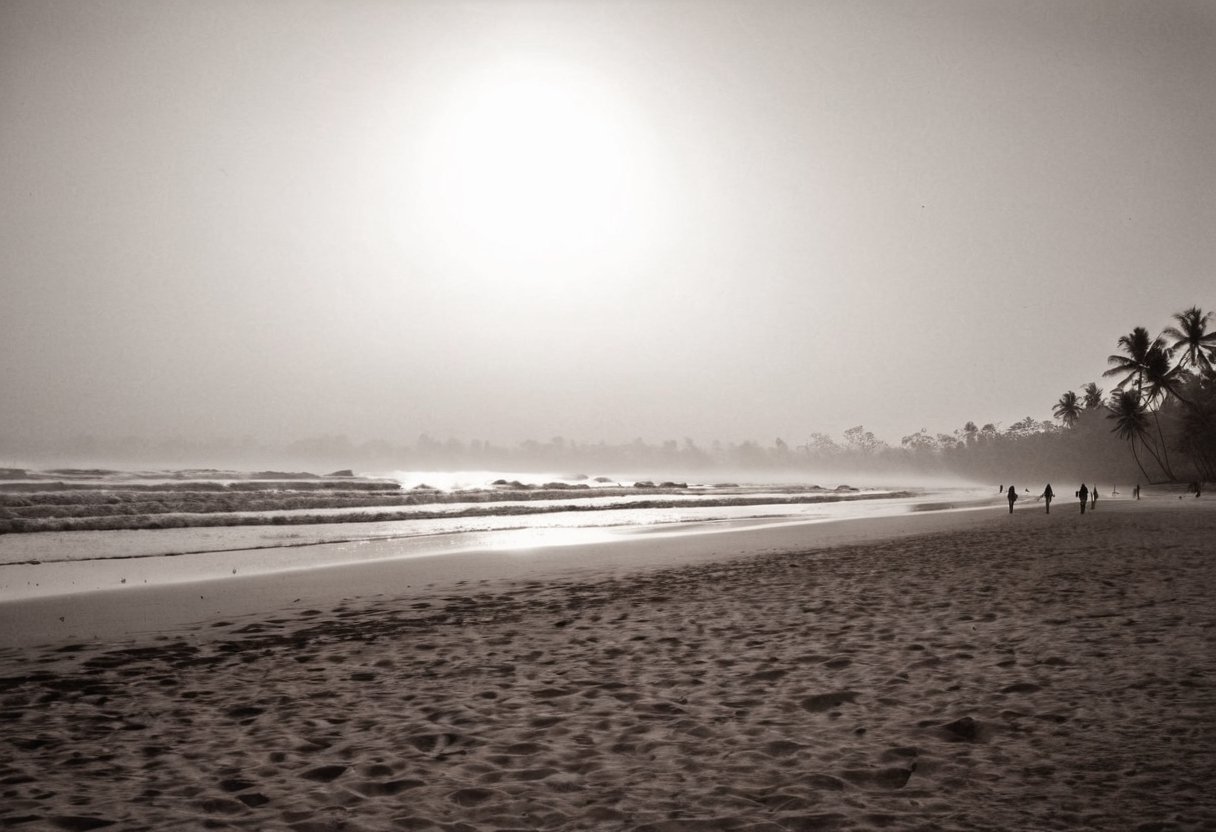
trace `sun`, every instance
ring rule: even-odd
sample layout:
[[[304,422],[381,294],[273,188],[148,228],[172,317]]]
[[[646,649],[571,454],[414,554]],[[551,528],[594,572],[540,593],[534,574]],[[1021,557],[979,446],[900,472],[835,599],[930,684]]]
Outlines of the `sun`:
[[[635,112],[602,79],[573,66],[519,58],[490,65],[458,82],[431,126],[419,157],[420,197],[434,241],[467,258],[474,257],[504,272],[514,267],[615,255],[640,249],[655,232],[660,196],[653,158]]]

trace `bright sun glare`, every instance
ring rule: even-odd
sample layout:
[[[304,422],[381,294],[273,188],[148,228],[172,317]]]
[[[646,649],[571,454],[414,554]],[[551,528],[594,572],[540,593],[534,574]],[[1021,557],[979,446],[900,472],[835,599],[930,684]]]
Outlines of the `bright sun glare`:
[[[541,263],[626,253],[639,254],[654,234],[659,198],[651,152],[638,119],[627,105],[591,75],[576,68],[533,61],[515,61],[478,72],[456,88],[435,123],[420,160],[427,220],[446,248],[504,269]]]

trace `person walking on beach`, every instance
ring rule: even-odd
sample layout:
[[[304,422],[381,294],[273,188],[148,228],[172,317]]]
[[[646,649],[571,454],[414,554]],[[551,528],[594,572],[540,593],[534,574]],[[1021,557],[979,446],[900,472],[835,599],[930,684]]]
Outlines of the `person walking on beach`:
[[[1046,505],[1046,513],[1049,515],[1051,502],[1054,497],[1054,493],[1049,482],[1046,486],[1044,491],[1041,495]]]
[[[1008,490],[1009,513],[1012,514],[1014,509],[1014,504],[1018,498],[1015,486],[1011,485]]]
[[[1076,493],[1080,500],[1080,511],[1082,515],[1085,513],[1086,507],[1089,497],[1089,492],[1085,484],[1082,483],[1079,490]]]
[[[1140,501],[1140,485],[1141,484],[1137,483],[1134,488],[1133,493],[1135,499]]]
[[[1096,509],[1096,504],[1098,497],[1098,491],[1095,484],[1095,486],[1091,492],[1091,502],[1090,507],[1091,511]]]

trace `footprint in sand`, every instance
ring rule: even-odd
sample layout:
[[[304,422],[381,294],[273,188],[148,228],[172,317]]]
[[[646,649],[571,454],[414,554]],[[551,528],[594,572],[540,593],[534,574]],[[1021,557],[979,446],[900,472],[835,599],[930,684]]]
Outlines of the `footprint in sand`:
[[[450,801],[464,807],[479,806],[495,799],[504,799],[508,796],[503,792],[497,790],[473,787],[456,790],[447,796]]]
[[[766,743],[760,750],[768,756],[775,757],[780,757],[789,756],[796,753],[804,747],[796,742],[785,740],[780,740]]]
[[[806,710],[815,713],[829,711],[843,704],[854,702],[860,694],[855,691],[839,691],[837,692],[814,695],[803,700],[801,706]]]
[[[470,738],[459,734],[449,733],[439,733],[435,734],[420,734],[408,738],[408,742],[421,752],[428,754],[442,754],[473,745],[474,741]]]
[[[879,769],[849,770],[841,772],[841,776],[847,781],[863,788],[885,790],[901,789],[906,785],[916,767],[914,762],[910,768],[892,767]]]
[[[1032,693],[1040,690],[1042,686],[1032,683],[1024,682],[1009,685],[1001,689],[1001,693]]]
[[[318,782],[326,783],[331,782],[339,777],[347,770],[347,766],[341,765],[327,765],[308,770],[300,775],[306,779]]]
[[[247,705],[232,707],[225,712],[227,717],[238,720],[249,720],[263,713],[265,709],[257,706]]]
[[[409,778],[382,782],[370,781],[353,786],[355,791],[368,797],[389,796],[395,796],[404,791],[421,787],[426,785],[425,781]]]
[[[957,720],[941,725],[940,729],[945,739],[957,742],[974,742],[980,739],[982,735],[982,725],[971,717],[963,717]]]
[[[51,823],[58,829],[69,830],[69,832],[85,832],[89,830],[98,829],[114,825],[116,821],[83,816],[59,816],[50,818]]]

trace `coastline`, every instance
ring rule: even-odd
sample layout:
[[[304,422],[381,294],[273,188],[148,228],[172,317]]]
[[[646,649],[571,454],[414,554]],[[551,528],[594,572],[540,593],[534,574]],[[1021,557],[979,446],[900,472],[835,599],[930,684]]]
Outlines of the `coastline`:
[[[668,568],[590,571],[433,587],[414,596],[383,596],[214,623],[141,645],[83,645],[3,650],[5,823],[75,828],[463,829],[780,830],[943,829],[1207,829],[1216,823],[1209,779],[1216,768],[1215,568],[1209,551],[1216,520],[1212,504],[1128,505],[1089,515],[979,512],[959,527],[829,546],[814,552],[777,552]]]
[[[283,549],[279,568],[251,573],[242,558],[248,550],[206,555],[208,572],[220,571],[224,577],[151,586],[142,586],[137,568],[156,560],[129,562],[117,559],[90,563],[89,568],[110,574],[111,589],[0,601],[0,648],[78,641],[144,640],[166,632],[202,627],[209,621],[237,616],[263,615],[291,608],[333,605],[351,599],[397,595],[403,597],[441,590],[459,592],[471,583],[579,578],[590,580],[618,577],[636,571],[654,570],[751,556],[774,551],[811,551],[833,546],[967,527],[996,509],[963,510],[823,521],[773,520],[762,523],[712,523],[646,527],[539,530],[524,529],[492,534],[447,535],[423,540],[417,556],[411,549],[412,540],[354,541],[344,545],[351,551],[349,562],[306,568],[288,568],[289,563],[300,560],[300,550]],[[368,557],[368,547],[384,548],[384,557]],[[167,568],[178,568],[182,558],[172,558]],[[561,536],[546,542],[546,531]]]

